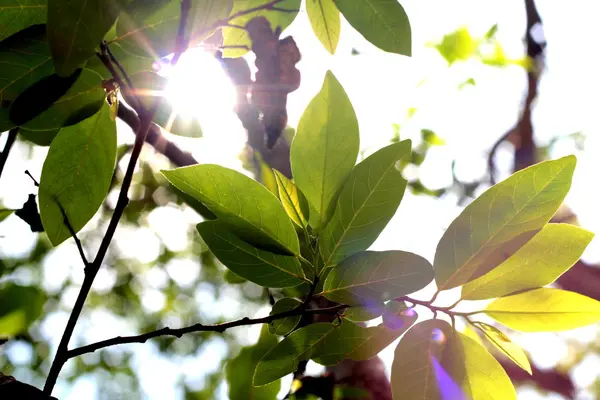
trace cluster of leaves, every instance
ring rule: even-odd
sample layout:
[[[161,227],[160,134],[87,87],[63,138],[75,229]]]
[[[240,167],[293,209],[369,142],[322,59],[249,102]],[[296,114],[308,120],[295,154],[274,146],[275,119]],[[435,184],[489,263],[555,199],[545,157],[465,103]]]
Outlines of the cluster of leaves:
[[[215,165],[199,165],[162,172],[174,186],[206,205],[217,217],[196,227],[213,254],[232,272],[259,285],[271,288],[304,287],[301,292],[322,296],[349,307],[337,322],[320,322],[298,327],[299,317],[289,317],[271,324],[271,332],[286,336],[257,361],[253,384],[262,387],[296,370],[300,361],[311,359],[324,365],[334,365],[344,359],[364,360],[372,357],[406,332],[397,347],[392,372],[394,398],[440,398],[449,376],[461,398],[482,398],[482,394],[500,399],[515,398],[514,390],[505,372],[479,341],[456,331],[453,324],[437,319],[417,323],[416,305],[423,305],[453,318],[462,316],[493,346],[499,348],[526,371],[531,371],[525,354],[496,327],[471,319],[481,312],[512,329],[523,331],[559,331],[600,321],[600,303],[578,294],[546,287],[575,263],[594,235],[578,227],[564,224],[548,224],[568,192],[576,163],[573,156],[537,164],[488,189],[455,219],[438,244],[433,265],[421,256],[402,251],[367,251],[395,213],[407,185],[396,166],[412,158],[409,140],[386,146],[354,166],[359,148],[358,126],[352,105],[338,81],[328,72],[322,88],[302,116],[290,151],[294,182],[275,171],[278,194],[237,172]],[[439,292],[462,286],[461,300],[495,299],[485,309],[463,313],[405,297],[427,286],[434,278]],[[300,299],[285,297],[274,304],[273,314],[303,307]],[[355,322],[383,316],[383,324],[367,328]]]
[[[356,164],[359,147],[358,122],[350,100],[336,78],[328,72],[322,88],[302,115],[291,149],[293,180],[274,170],[274,187],[268,188],[238,172],[210,163],[162,172],[174,187],[210,210],[213,216],[196,227],[211,252],[235,275],[269,289],[294,289],[295,296],[285,296],[274,304],[272,314],[298,311],[272,322],[255,347],[245,349],[229,364],[229,373],[235,369],[255,370],[252,378],[230,386],[246,398],[250,392],[269,397],[278,390],[280,378],[295,371],[301,361],[312,360],[329,367],[345,359],[363,360],[371,358],[400,337],[392,370],[394,398],[515,398],[514,388],[503,370],[482,344],[497,347],[522,368],[531,371],[525,354],[498,328],[472,319],[481,312],[509,328],[522,331],[554,331],[574,328],[600,321],[600,303],[580,295],[547,287],[577,260],[593,236],[579,227],[548,223],[569,190],[576,159],[572,156],[535,165],[490,188],[455,219],[438,244],[433,264],[419,255],[403,251],[368,251],[398,209],[408,183],[397,169],[414,160],[409,140],[394,142]],[[173,51],[180,17],[180,1],[121,0],[108,6],[101,0],[82,2],[70,0],[16,1],[0,4],[0,63],[6,65],[0,83],[0,131],[17,128],[25,139],[50,147],[42,172],[39,189],[41,221],[50,241],[55,247],[80,230],[100,208],[109,190],[117,157],[115,111],[107,104],[104,80],[113,75],[95,55],[105,50],[104,40],[139,89],[161,89],[165,82],[153,69],[154,62]],[[329,52],[335,52],[340,32],[340,13],[368,40],[383,50],[410,55],[410,24],[397,0],[307,0],[306,7],[314,32]],[[263,14],[273,25],[284,29],[296,16],[300,1],[192,0],[190,18],[184,33],[187,43],[199,43],[223,27],[224,44],[234,53],[249,42],[246,31],[238,27]],[[0,335],[11,336],[22,331],[39,316],[44,299],[38,289],[5,284],[0,291]],[[435,280],[439,292],[462,287],[460,301],[495,299],[484,309],[464,314],[432,303],[407,297]],[[299,323],[308,301],[318,296],[343,304],[345,310],[328,322]],[[439,319],[418,322],[417,305],[448,315],[452,324]],[[474,339],[455,330],[454,319],[462,316],[480,335]],[[164,127],[171,120],[169,108],[159,111],[153,120]],[[168,126],[175,133],[198,137],[200,129],[187,130],[176,123]],[[382,316],[383,323],[368,328],[359,323]],[[273,335],[285,336],[280,342]]]

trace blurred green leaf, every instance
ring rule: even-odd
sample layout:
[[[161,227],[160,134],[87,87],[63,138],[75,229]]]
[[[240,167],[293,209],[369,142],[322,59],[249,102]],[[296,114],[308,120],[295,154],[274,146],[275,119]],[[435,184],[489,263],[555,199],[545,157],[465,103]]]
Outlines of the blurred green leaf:
[[[23,332],[41,315],[46,298],[45,294],[39,288],[21,286],[13,284],[4,284],[0,289],[0,337],[10,337]]]
[[[446,145],[445,141],[434,132],[432,130],[426,129],[422,129],[421,132],[422,140],[426,143],[433,146],[437,146]]]
[[[0,209],[0,222],[4,220],[14,212],[16,210],[8,209]]]
[[[338,44],[341,28],[341,22],[340,13],[333,0],[307,0],[306,5],[306,11],[314,33],[325,48],[329,53],[334,54]]]
[[[444,36],[441,42],[435,46],[435,47],[443,58],[450,64],[452,64],[457,61],[466,61],[474,55],[478,45],[476,40],[471,35],[466,27],[462,27],[455,31]]]
[[[298,128],[292,144],[290,157],[294,180],[298,187],[306,197],[310,205],[315,211],[310,213],[310,224],[315,228],[321,228],[327,221],[331,213],[330,208],[346,178],[354,166],[359,149],[359,130],[355,112],[349,98],[339,82],[332,73],[328,71],[320,91],[311,101],[304,112],[298,124]]]
[[[238,275],[250,281],[262,286],[275,288],[290,287],[298,285],[304,280],[299,261],[294,257],[275,254],[257,248],[245,242],[229,230],[220,220],[203,222],[197,225],[198,231],[214,255],[228,268]]]
[[[116,123],[110,119],[110,108],[106,103],[97,114],[75,125],[62,129],[52,143],[43,167],[40,181],[39,194],[41,217],[44,228],[52,244],[56,246],[71,236],[57,202],[62,206],[74,231],[78,232],[94,215],[106,197],[112,177],[116,158]]]
[[[462,287],[461,299],[470,300],[479,300],[499,297],[520,291],[542,287],[550,284],[570,268],[577,262],[592,239],[594,234],[576,226],[567,224],[548,224],[505,261],[488,273],[468,283]]]
[[[367,249],[377,238],[395,213],[402,199],[407,183],[395,166],[398,161],[409,157],[411,152],[411,143],[409,139],[398,143],[390,145],[379,150],[358,164],[350,174],[343,187],[335,205],[335,213],[319,237],[318,246],[326,267],[335,265],[348,256]]]
[[[438,288],[444,290],[465,284],[487,273],[499,265],[504,259],[493,254],[512,241],[518,240],[519,236],[542,228],[558,210],[570,188],[576,161],[575,156],[568,156],[557,160],[542,162],[518,172],[507,179],[490,188],[465,208],[461,214],[451,223],[438,244],[435,256],[434,266]],[[515,247],[509,255],[519,248]]]
[[[269,324],[269,330],[272,334],[283,335],[289,334],[297,326],[301,319],[301,315],[297,315],[276,320],[270,323]],[[292,298],[283,298],[275,303],[270,314],[271,315],[278,314],[298,308],[302,304],[299,300]]]
[[[255,345],[243,348],[237,356],[229,361],[227,364],[225,373],[229,389],[228,396],[229,400],[245,400],[249,399],[256,400],[276,400],[280,387],[280,381],[273,382],[268,385],[260,387],[254,387],[252,383],[252,371],[254,371],[258,362],[264,353],[268,351],[277,344],[277,340],[276,336],[269,334],[267,328],[263,326],[259,340]]]
[[[294,183],[278,171],[277,170],[273,170],[274,175],[278,189],[278,195],[285,210],[290,219],[300,227],[305,229],[308,225],[309,209],[308,202],[302,192],[298,189]]]
[[[404,55],[411,56],[411,28],[409,19],[404,9],[397,0],[334,0],[337,7],[349,23],[370,42],[377,47],[385,51]]]
[[[47,29],[54,63],[57,73],[62,76],[69,76],[88,59],[95,55],[96,50],[106,34],[115,22],[119,12],[119,5],[113,1],[95,0],[50,0],[48,7],[48,16]]]
[[[248,177],[236,171],[214,164],[202,164],[166,171],[162,171],[164,175],[175,187],[199,201],[210,209],[222,222],[227,224],[236,234],[249,243],[257,247],[284,254],[294,255],[299,254],[299,242],[293,225],[277,198],[262,185]]]
[[[577,293],[553,288],[541,288],[518,294],[499,298],[488,305],[483,312],[511,329],[524,332],[547,332],[568,330],[600,322],[600,302]]]
[[[498,24],[494,24],[486,33],[484,37],[489,40],[494,38],[498,30]]]
[[[332,269],[325,282],[322,295],[341,304],[356,305],[368,305],[374,302],[391,300],[417,291],[423,288],[433,280],[434,274],[433,269],[429,261],[412,253],[400,251],[385,251],[381,252],[365,251],[353,255],[345,259]]]
[[[229,21],[231,25],[238,26],[244,26],[252,19],[258,16],[265,16],[270,23],[272,30],[275,30],[278,26],[282,31],[290,25],[297,16],[297,12],[300,8],[301,0],[285,0],[277,4],[278,8],[292,11],[288,12],[283,12],[275,10],[268,10],[264,9],[235,18]],[[251,42],[247,32],[243,29],[232,27],[224,27],[222,30],[223,33],[224,57],[235,58],[242,56],[249,51],[242,46],[251,47]],[[262,6],[271,1],[269,0],[234,0],[230,16],[240,12]]]

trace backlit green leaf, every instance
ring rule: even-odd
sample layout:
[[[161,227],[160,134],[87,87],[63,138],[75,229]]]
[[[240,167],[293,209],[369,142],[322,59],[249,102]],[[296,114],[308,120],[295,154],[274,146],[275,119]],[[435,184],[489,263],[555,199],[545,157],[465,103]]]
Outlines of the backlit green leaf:
[[[47,15],[47,0],[0,0],[0,41],[30,26],[37,24],[45,24]]]
[[[408,17],[402,6],[395,0],[334,0],[339,10],[350,24],[370,42],[377,47],[385,51],[411,56],[411,29]]]
[[[243,348],[238,355],[227,363],[226,370],[226,377],[229,389],[228,396],[229,400],[276,400],[280,387],[280,382],[277,381],[265,386],[259,387],[254,387],[252,383],[252,371],[254,371],[259,360],[264,354],[277,344],[277,338],[268,332],[266,326],[263,326],[259,340],[255,345]]]
[[[274,175],[278,189],[278,195],[285,210],[290,219],[300,227],[306,228],[308,224],[309,208],[308,202],[302,192],[300,192],[294,183],[278,171],[277,170],[273,170]]]
[[[300,361],[312,359],[316,362],[327,366],[336,364],[344,359],[365,360],[372,358],[406,331],[416,320],[416,314],[403,315],[399,314],[404,324],[398,324],[398,329],[390,329],[383,325],[367,328],[360,326],[348,321],[344,321],[339,325],[328,323],[315,323],[299,329],[290,334],[263,356],[257,366],[254,377],[254,384],[258,386],[264,385],[295,371]]]
[[[346,257],[367,249],[376,239],[396,212],[404,193],[407,182],[396,168],[396,163],[400,160],[405,160],[410,156],[411,148],[410,139],[384,147],[376,152],[357,165],[349,176],[342,189],[336,203],[334,215],[319,236],[319,248],[324,261],[324,266],[334,266]]]
[[[373,302],[373,303],[363,307],[354,307],[348,308],[344,310],[343,317],[351,321],[358,322],[362,322],[372,320],[379,317],[383,314],[385,306],[382,302]]]
[[[0,42],[0,65],[2,65],[2,80],[0,80],[0,132],[7,131],[17,125],[9,119],[9,110],[16,98],[29,87],[40,79],[52,74],[54,70],[49,47],[46,40],[45,25],[35,25],[17,33],[4,41]]]
[[[324,285],[322,295],[341,304],[358,305],[367,305],[375,301],[386,301],[418,291],[431,282],[434,276],[433,269],[429,261],[412,253],[400,251],[386,251],[382,252],[364,251],[353,255],[340,262],[329,274]]]
[[[434,46],[449,64],[452,64],[457,61],[465,61],[473,56],[477,48],[477,43],[466,27],[462,27],[457,30],[444,36],[441,42]]]
[[[13,284],[5,284],[0,290],[0,337],[10,337],[25,331],[41,314],[46,298],[46,297],[38,288],[21,286]]]
[[[96,212],[106,197],[112,177],[116,158],[116,123],[110,119],[110,107],[106,103],[98,113],[76,125],[63,128],[52,142],[42,170],[39,192],[40,213],[44,228],[52,244],[56,246],[71,236],[66,225],[58,203],[62,206],[74,231],[79,231]]]
[[[151,1],[147,0],[134,0],[121,12],[117,25],[117,35],[110,43],[117,42],[127,51],[142,56],[163,57],[175,51],[175,42],[180,22],[181,10],[181,2],[168,0]],[[186,25],[186,37],[189,41],[191,46],[213,33],[218,21],[227,18],[231,10],[232,0],[191,0],[191,7]]]
[[[39,146],[49,146],[53,140],[57,135],[59,133],[60,129],[37,131],[29,130],[22,128],[19,129],[19,134],[22,139],[29,141]]]
[[[532,373],[531,366],[525,352],[518,346],[512,342],[508,336],[494,326],[480,322],[476,322],[477,327],[482,331],[485,336],[498,350],[504,354],[517,365],[531,375]]]
[[[573,265],[580,257],[594,235],[590,232],[576,226],[567,224],[548,224],[530,240],[505,261],[493,270],[477,279],[468,283],[462,287],[462,298],[468,300],[476,300],[500,297],[519,291],[546,286],[553,282]]]
[[[55,67],[58,74],[62,76],[68,76],[94,55],[105,35],[115,22],[119,12],[119,4],[113,1],[97,0],[50,0],[48,6],[48,18],[47,29]]]
[[[291,12],[283,12],[275,10],[270,10],[262,9],[258,11],[242,15],[229,21],[231,25],[240,26],[244,26],[253,18],[259,16],[263,16],[267,18],[270,23],[273,30],[279,27],[283,30],[289,26],[297,16],[297,12],[300,8],[301,0],[283,0],[277,4],[277,7],[286,10],[291,10]],[[250,48],[251,42],[246,31],[239,28],[223,27],[223,43],[225,47],[223,54],[226,57],[240,57],[249,51],[242,46]],[[230,16],[236,15],[241,12],[263,6],[272,0],[234,0]]]
[[[462,376],[461,385],[464,393],[467,394],[466,398],[479,399],[502,400],[517,400],[516,393],[511,381],[504,369],[499,363],[487,350],[474,340],[458,332],[454,332],[454,340],[460,341],[457,346],[452,346],[452,350],[456,350],[455,357],[448,353],[450,363],[457,366],[449,369],[454,372],[454,376]],[[464,372],[455,372],[458,370],[462,370],[464,367]]]
[[[522,293],[496,299],[486,307],[484,313],[512,329],[524,332],[545,332],[569,330],[599,322],[600,320],[600,302],[577,293],[553,288],[541,288]]]
[[[83,69],[77,79],[64,95],[57,100],[45,111],[26,123],[22,124],[22,127],[29,131],[46,131],[59,129],[65,126],[70,126],[90,117],[100,110],[105,101],[105,92],[102,86],[102,78],[97,72],[87,69]]]
[[[219,220],[202,222],[196,226],[198,231],[214,255],[228,268],[238,275],[261,286],[277,288],[295,286],[303,282],[302,271],[298,260],[294,257],[275,254],[257,248],[242,240],[229,230],[227,226]]]
[[[506,256],[520,248],[514,245],[511,253],[504,254],[503,246],[511,245],[511,241],[519,241],[521,247],[526,241],[520,241],[520,236],[542,228],[556,212],[570,188],[576,160],[573,155],[556,160],[539,163],[516,173],[504,181],[490,188],[470,204],[463,211],[450,225],[438,244],[435,256],[434,266],[438,288],[444,290],[465,284],[489,272],[505,260]]]
[[[155,122],[166,130],[176,135],[188,137],[202,137],[202,130],[197,118],[187,120],[176,113],[172,106],[167,100],[163,100],[157,110],[153,119]],[[167,78],[161,76],[153,72],[141,72],[130,76],[134,86],[138,92],[137,97],[148,109],[161,97],[164,95],[168,82]]]
[[[454,342],[452,341],[453,332],[451,327],[447,322],[440,320],[427,320],[414,325],[402,338],[395,350],[391,373],[391,379],[393,398],[405,400],[441,400],[445,399],[466,400],[465,396],[454,376],[450,375],[453,371],[449,371],[444,360],[444,354],[449,353]]]
[[[14,212],[16,210],[8,209],[0,209],[0,222],[4,220]]]
[[[236,171],[215,164],[202,164],[162,172],[170,183],[180,190],[206,205],[220,220],[230,226],[236,235],[256,246],[285,254],[299,254],[299,243],[294,227],[277,198],[262,185],[248,177]]]
[[[334,54],[336,50],[340,35],[341,27],[341,23],[340,14],[333,0],[306,0],[306,11],[314,33],[329,53]]]
[[[289,334],[298,324],[302,316],[298,315],[279,319],[269,323],[269,331],[274,334],[283,335]],[[270,314],[271,315],[278,314],[295,309],[302,304],[299,300],[292,298],[283,298],[275,303]]]
[[[332,73],[328,70],[321,90],[312,100],[304,112],[299,122],[297,131],[292,143],[290,159],[295,183],[306,197],[310,205],[315,211],[310,213],[310,220],[311,226],[318,228],[325,224],[331,214],[330,208],[342,185],[355,164],[359,149],[359,132],[357,118],[349,98],[341,85]]]

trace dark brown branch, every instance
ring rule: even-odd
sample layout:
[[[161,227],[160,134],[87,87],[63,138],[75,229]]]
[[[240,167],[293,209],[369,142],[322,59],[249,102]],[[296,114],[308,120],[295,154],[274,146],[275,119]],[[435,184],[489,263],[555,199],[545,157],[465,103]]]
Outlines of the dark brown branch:
[[[69,231],[75,242],[79,252],[81,258],[84,264],[86,271],[90,264],[88,261],[84,251],[83,246],[76,233],[69,221],[68,217],[65,210],[57,199],[56,201],[59,208],[63,217],[63,221]]]
[[[211,325],[196,324],[191,326],[177,329],[166,327],[158,330],[135,336],[116,337],[70,350],[67,354],[68,359],[79,356],[83,354],[95,352],[97,350],[108,347],[122,344],[135,343],[143,343],[150,339],[162,336],[173,336],[179,338],[185,334],[197,332],[213,332],[222,333],[226,330],[235,327],[269,323],[276,320],[292,316],[303,315],[334,314],[348,307],[347,305],[337,305],[337,306],[321,309],[305,309],[301,306],[293,310],[260,318],[251,319],[246,317],[241,319],[221,324]]]
[[[131,185],[134,171],[148,132],[151,126],[154,115],[163,100],[162,96],[156,100],[152,108],[147,112],[142,113],[134,145],[115,209],[106,232],[93,263],[87,268],[83,283],[62,336],[46,382],[44,388],[44,393],[50,395],[60,372],[64,364],[68,359],[68,345],[94,280],[101,266],[124,210],[129,202],[128,191]],[[182,0],[182,12],[180,20],[180,33],[185,28],[189,6],[189,0]],[[173,58],[172,65],[176,63],[185,48],[179,48]]]
[[[10,130],[8,134],[7,140],[5,146],[3,150],[0,154],[0,177],[2,173],[7,160],[11,149],[14,144],[14,141],[15,143],[18,132],[18,128],[13,128],[15,129]]]

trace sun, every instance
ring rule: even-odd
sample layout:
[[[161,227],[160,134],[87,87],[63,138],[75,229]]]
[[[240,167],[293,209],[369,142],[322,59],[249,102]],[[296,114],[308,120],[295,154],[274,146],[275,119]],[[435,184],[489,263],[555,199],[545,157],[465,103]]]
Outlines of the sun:
[[[239,156],[246,142],[246,135],[234,111],[236,99],[236,89],[219,62],[213,55],[199,47],[188,50],[184,53],[175,67],[164,66],[159,73],[168,79],[168,83],[163,95],[168,102],[173,106],[173,114],[170,119],[180,118],[184,121],[196,120],[202,128],[203,138],[199,140],[185,141],[185,150],[190,152],[202,162],[208,161],[233,166],[241,166]]]

